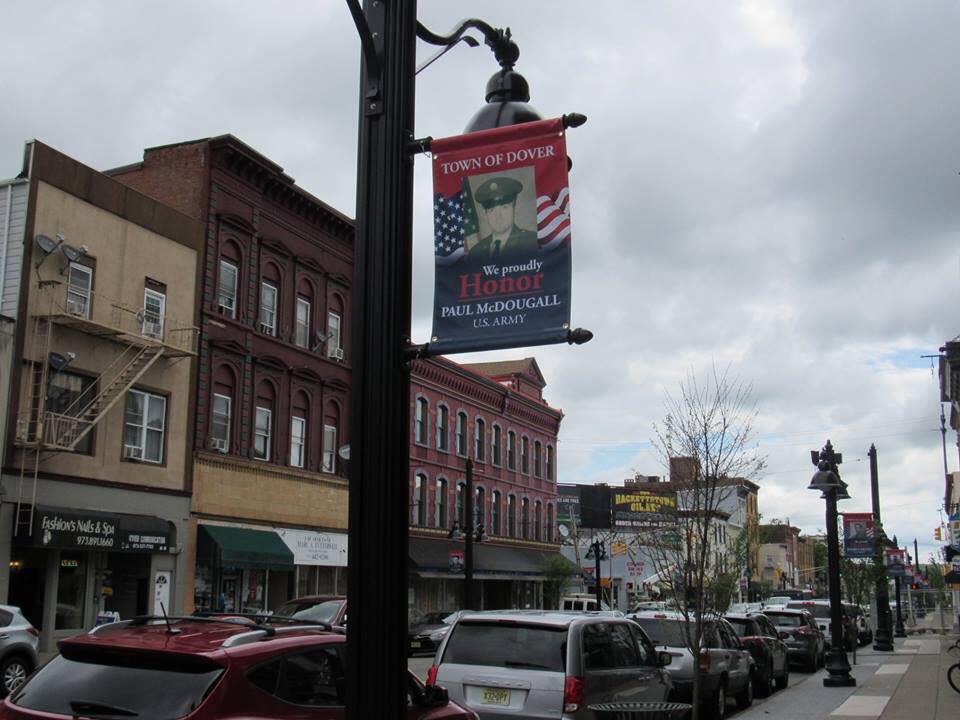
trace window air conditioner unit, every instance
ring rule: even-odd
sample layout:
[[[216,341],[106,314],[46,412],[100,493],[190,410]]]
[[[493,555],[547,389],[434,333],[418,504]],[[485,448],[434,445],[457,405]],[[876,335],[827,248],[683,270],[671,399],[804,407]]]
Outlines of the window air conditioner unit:
[[[259,326],[260,331],[265,333],[269,335],[274,335],[275,331],[273,327],[266,323],[260,321]]]
[[[227,454],[227,442],[225,439],[212,437],[210,441],[210,445],[211,449],[218,452],[222,454]]]
[[[344,357],[344,353],[342,348],[339,347],[329,348],[328,357],[334,359],[338,361],[343,361]]]
[[[142,448],[138,447],[139,446],[124,445],[124,449],[123,454],[124,458],[133,459],[142,459]]]

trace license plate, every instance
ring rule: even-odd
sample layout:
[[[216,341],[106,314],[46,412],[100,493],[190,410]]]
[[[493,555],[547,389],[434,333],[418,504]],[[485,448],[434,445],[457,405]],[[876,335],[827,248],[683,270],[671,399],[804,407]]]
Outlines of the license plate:
[[[482,693],[481,700],[483,704],[494,705],[509,705],[510,701],[510,690],[491,688],[482,688]]]
[[[415,640],[410,642],[410,646],[413,648],[417,648],[421,647],[421,645],[420,641]]]

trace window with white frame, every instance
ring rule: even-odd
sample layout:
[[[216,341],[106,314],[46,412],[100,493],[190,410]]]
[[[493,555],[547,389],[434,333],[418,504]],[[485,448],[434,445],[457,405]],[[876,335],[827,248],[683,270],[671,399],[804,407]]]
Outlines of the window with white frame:
[[[542,444],[538,439],[534,444],[534,473],[535,477],[542,477]]]
[[[534,538],[537,542],[542,540],[542,504],[540,500],[536,500],[534,508]]]
[[[255,412],[254,443],[254,458],[260,460],[269,461],[271,457],[272,421],[272,410],[265,407],[257,406]]]
[[[335,312],[328,312],[327,331],[327,356],[339,360],[343,360],[343,352],[341,340],[341,315]]]
[[[516,499],[514,495],[509,495],[507,502],[507,537],[516,537]]]
[[[529,499],[525,497],[521,501],[521,537],[524,539],[530,539],[530,522]]]
[[[509,470],[516,470],[516,436],[514,431],[510,430],[507,434],[507,466]]]
[[[552,481],[554,478],[554,449],[552,445],[547,445],[546,450],[546,479]]]
[[[322,471],[329,473],[335,473],[336,453],[337,431],[336,427],[329,425],[325,425],[323,432],[323,440]]]
[[[214,449],[224,453],[229,452],[232,409],[232,398],[228,396],[214,393],[213,398],[211,420],[211,429],[212,445]]]
[[[447,483],[446,479],[438,478],[435,485],[434,525],[436,528],[445,528],[447,525]]]
[[[502,431],[500,426],[495,424],[492,429],[491,457],[491,461],[494,466],[501,466],[502,444]]]
[[[310,343],[311,307],[310,301],[299,296],[296,301],[296,313],[295,344],[300,347],[308,348]]]
[[[144,295],[144,303],[142,327],[142,331],[144,335],[155,338],[162,339],[163,335],[166,295],[163,293],[151,288],[145,288]]]
[[[165,397],[131,389],[127,394],[124,435],[124,454],[126,458],[161,464],[163,460],[165,425],[166,399]]]
[[[475,422],[475,459],[480,462],[485,462],[485,421],[478,417]]]
[[[423,397],[418,397],[416,401],[415,426],[415,443],[422,445],[428,445],[428,431],[429,405],[428,400]]]
[[[237,305],[236,301],[237,293],[238,269],[236,265],[221,258],[219,266],[218,303],[218,307],[221,313],[227,315],[232,318],[236,318],[236,309]]]
[[[306,419],[302,417],[292,416],[291,421],[290,456],[289,462],[291,466],[300,468],[304,467],[305,457],[306,427]]]
[[[260,312],[259,316],[260,330],[271,335],[276,335],[277,287],[273,284],[264,280],[261,284]]]
[[[93,269],[76,262],[70,262],[67,289],[67,310],[69,314],[85,318],[90,318],[90,311],[93,275]]]
[[[501,517],[501,492],[495,489],[492,493],[491,516],[491,526],[490,531],[492,535],[500,535]]]
[[[449,409],[444,405],[438,405],[437,410],[436,441],[436,446],[438,450],[448,452],[449,413]]]
[[[462,456],[466,456],[468,452],[467,446],[468,442],[467,435],[467,425],[468,423],[467,416],[463,411],[457,413],[456,442],[456,453]]]
[[[520,458],[521,472],[524,474],[529,474],[529,439],[524,435],[521,439]]]
[[[414,482],[411,507],[411,524],[415,526],[426,526],[427,499],[427,478],[425,474],[421,473],[417,473],[414,477]]]
[[[485,491],[483,487],[477,487],[475,490],[474,505],[473,509],[474,518],[472,528],[475,532],[483,528],[486,519],[485,504]]]

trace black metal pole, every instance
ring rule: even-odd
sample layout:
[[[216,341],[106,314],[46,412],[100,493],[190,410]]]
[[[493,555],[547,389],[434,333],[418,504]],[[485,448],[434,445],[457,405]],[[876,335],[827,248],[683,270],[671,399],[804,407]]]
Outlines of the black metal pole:
[[[850,666],[846,655],[842,617],[839,559],[839,547],[837,501],[837,488],[832,488],[825,491],[827,503],[826,516],[828,547],[829,594],[831,611],[831,647],[828,652],[825,665],[828,675],[823,681],[824,687],[847,687],[856,685],[856,681],[850,674]]]
[[[602,609],[601,565],[601,546],[600,542],[595,540],[592,547],[593,549],[595,561],[595,570],[596,584],[595,588],[597,608],[598,611]]]
[[[896,604],[896,616],[895,637],[906,638],[906,633],[903,621],[901,606],[901,578],[898,574],[895,578]]]
[[[465,531],[464,570],[464,609],[474,609],[473,600],[473,539],[474,527],[473,504],[473,461],[468,457],[465,464],[466,468],[464,514],[463,523]]]
[[[891,620],[889,606],[888,579],[885,571],[883,535],[880,509],[877,452],[876,447],[872,444],[868,452],[870,467],[872,508],[874,520],[874,562],[876,573],[875,593],[877,612],[877,627],[874,640],[873,649],[879,651],[893,651]]]
[[[354,279],[352,290],[352,323],[351,472],[349,494],[348,602],[350,631],[347,635],[349,678],[376,677],[376,693],[360,681],[346,684],[347,717],[398,720],[406,718],[408,689],[406,641],[408,564],[407,496],[409,424],[409,371],[403,355],[410,333],[413,200],[413,161],[406,148],[414,123],[416,0],[366,0],[361,14],[355,2],[348,1],[363,44],[359,117],[358,176]]]

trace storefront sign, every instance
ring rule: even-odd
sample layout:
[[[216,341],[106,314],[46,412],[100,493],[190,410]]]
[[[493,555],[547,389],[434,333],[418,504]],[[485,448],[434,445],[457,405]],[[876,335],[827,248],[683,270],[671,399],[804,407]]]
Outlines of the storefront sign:
[[[677,501],[675,493],[657,493],[646,490],[618,491],[613,496],[614,524],[618,526],[643,526],[655,524],[663,521],[676,511]]]
[[[284,528],[273,529],[293,554],[295,565],[308,565],[334,567],[347,567],[347,559],[348,535],[339,533],[330,533]]]
[[[35,545],[46,547],[131,552],[168,552],[173,528],[170,523],[155,517],[79,511],[39,507],[35,509],[33,541]]]
[[[869,558],[874,556],[875,549],[874,534],[874,519],[872,513],[842,513],[844,534],[844,555],[849,558]]]
[[[571,233],[564,125],[559,118],[488,130],[432,141],[434,181],[435,289],[433,330],[430,346],[438,353],[464,352],[566,342],[570,319]]]

